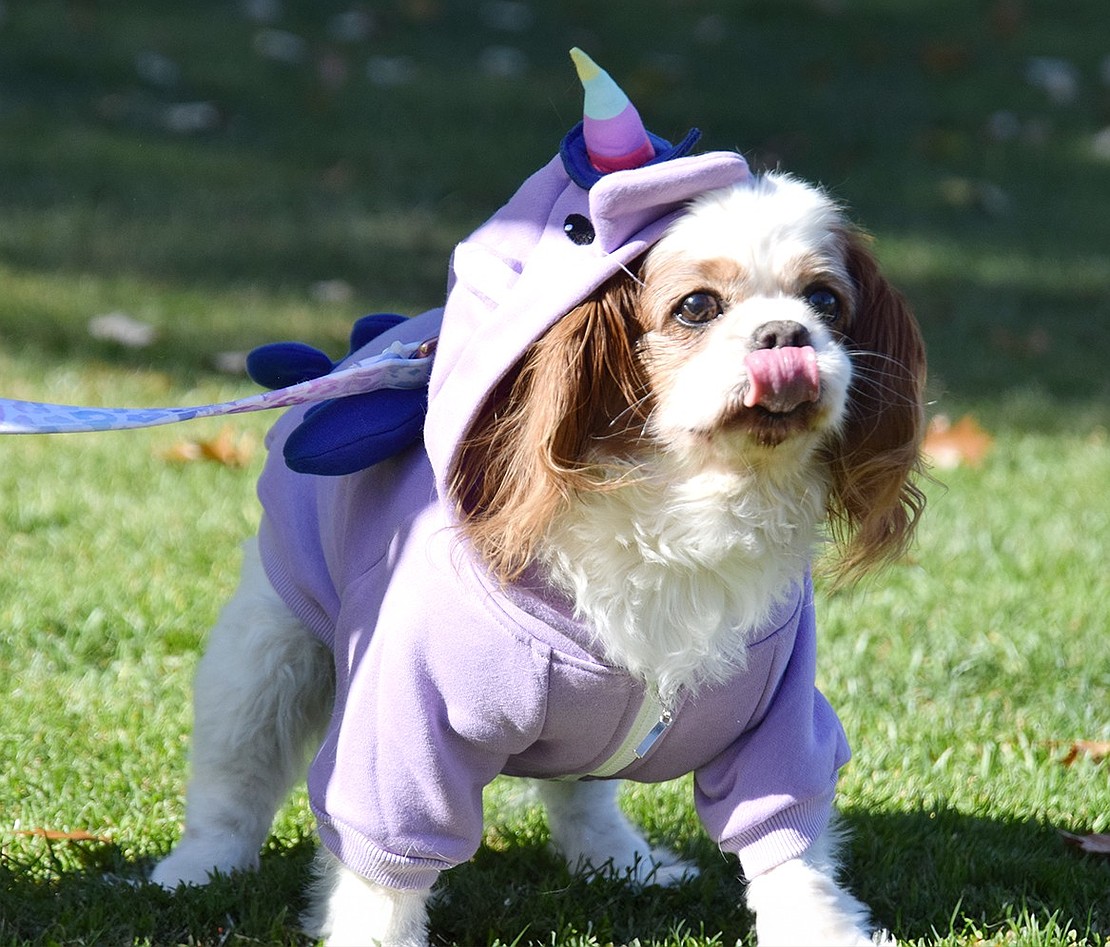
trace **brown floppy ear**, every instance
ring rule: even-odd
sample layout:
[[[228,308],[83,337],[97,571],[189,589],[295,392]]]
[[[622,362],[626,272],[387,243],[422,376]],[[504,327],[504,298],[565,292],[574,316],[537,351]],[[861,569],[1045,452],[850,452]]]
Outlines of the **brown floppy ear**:
[[[622,274],[603,286],[595,295],[571,311],[527,350],[517,370],[491,395],[457,454],[450,478],[450,487],[465,533],[497,577],[507,583],[520,575],[533,559],[539,541],[572,489],[598,489],[601,483],[587,457],[591,441],[598,437],[618,439],[644,421],[639,409],[644,384],[635,351],[635,288],[632,280]]]
[[[838,443],[831,449],[830,464],[833,477],[830,510],[834,536],[843,555],[836,571],[844,578],[857,575],[880,563],[893,560],[905,552],[926,502],[914,478],[921,472],[920,447],[924,429],[923,393],[926,367],[924,346],[919,327],[904,298],[887,283],[861,234],[847,236],[849,269],[856,283],[858,299],[854,321],[847,332],[853,367],[853,381],[847,421]]]

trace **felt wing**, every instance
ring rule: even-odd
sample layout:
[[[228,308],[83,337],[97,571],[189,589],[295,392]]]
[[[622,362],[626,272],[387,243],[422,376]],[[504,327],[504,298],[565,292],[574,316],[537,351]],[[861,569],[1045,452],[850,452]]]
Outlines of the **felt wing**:
[[[290,435],[284,447],[285,461],[292,470],[302,473],[329,476],[341,476],[367,468],[400,452],[421,438],[427,403],[427,389],[381,389],[322,402],[307,411],[301,423]],[[266,387],[277,389],[331,373],[342,361],[335,363],[322,351],[300,342],[278,342],[256,348],[247,357],[247,371],[253,380]],[[388,313],[375,313],[359,319],[352,328],[348,357],[382,333],[404,321],[404,316]]]

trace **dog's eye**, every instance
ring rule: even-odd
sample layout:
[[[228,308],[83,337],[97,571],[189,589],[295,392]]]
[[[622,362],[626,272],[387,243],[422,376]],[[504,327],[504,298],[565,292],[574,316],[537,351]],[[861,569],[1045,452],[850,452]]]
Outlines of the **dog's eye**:
[[[803,295],[808,306],[829,322],[834,323],[839,320],[842,308],[840,299],[833,291],[824,286],[814,286],[806,289]]]
[[[682,300],[674,315],[677,320],[684,325],[692,327],[701,327],[711,322],[722,315],[724,310],[721,301],[715,296],[706,292],[698,292],[689,295]]]

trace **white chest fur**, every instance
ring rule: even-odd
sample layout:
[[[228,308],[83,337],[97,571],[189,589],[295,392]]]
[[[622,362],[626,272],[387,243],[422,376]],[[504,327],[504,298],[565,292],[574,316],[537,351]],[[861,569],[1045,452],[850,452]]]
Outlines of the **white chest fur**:
[[[777,602],[802,575],[816,542],[825,507],[825,489],[811,476],[774,477],[765,473],[700,473],[678,481],[642,472],[630,473],[625,486],[578,495],[548,533],[543,554],[553,582],[573,597],[580,616],[593,624],[598,643],[608,660],[657,688],[664,701],[682,689],[720,681],[742,669],[746,645],[759,633]]]

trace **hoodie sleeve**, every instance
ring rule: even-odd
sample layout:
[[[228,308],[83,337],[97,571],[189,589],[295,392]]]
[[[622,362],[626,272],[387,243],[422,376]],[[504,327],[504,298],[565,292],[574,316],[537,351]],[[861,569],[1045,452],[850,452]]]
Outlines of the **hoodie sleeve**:
[[[747,730],[725,751],[695,773],[695,803],[704,825],[723,850],[737,854],[748,879],[803,853],[826,826],[830,816],[838,770],[851,756],[843,730],[832,708],[815,687],[815,633],[812,592],[807,583],[806,599],[792,653],[778,682],[769,682],[767,708],[757,725]]]
[[[323,843],[352,870],[377,883],[402,889],[430,888],[440,871],[470,859],[482,838],[482,789],[504,769],[507,759],[534,743],[545,718],[549,655],[542,645],[516,637],[484,616],[480,605],[455,599],[449,586],[434,590],[392,583],[383,600],[380,620],[374,633],[358,624],[360,591],[345,595],[337,640],[337,696],[335,717],[310,773],[309,790]]]

